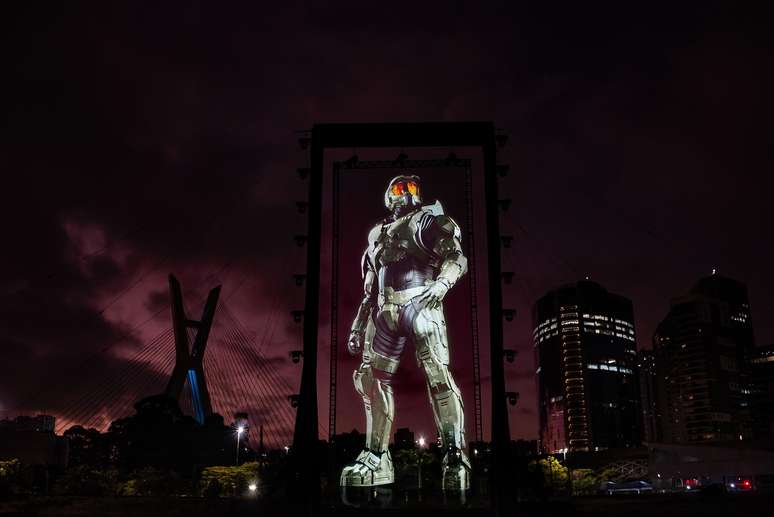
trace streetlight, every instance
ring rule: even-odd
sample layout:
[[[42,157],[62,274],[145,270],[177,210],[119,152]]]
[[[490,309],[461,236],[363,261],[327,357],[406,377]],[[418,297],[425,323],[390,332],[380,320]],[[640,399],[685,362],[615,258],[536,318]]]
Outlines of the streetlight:
[[[420,448],[417,455],[418,475],[418,490],[422,490],[422,474],[421,470],[422,456],[422,450],[425,445],[425,437],[419,437],[418,444]]]
[[[251,493],[253,493],[255,492],[257,488],[257,484],[254,482],[253,482],[248,485],[248,489],[249,489]]]
[[[237,429],[236,453],[236,464],[238,467],[239,463],[239,443],[241,434],[246,430],[243,426],[239,426]]]

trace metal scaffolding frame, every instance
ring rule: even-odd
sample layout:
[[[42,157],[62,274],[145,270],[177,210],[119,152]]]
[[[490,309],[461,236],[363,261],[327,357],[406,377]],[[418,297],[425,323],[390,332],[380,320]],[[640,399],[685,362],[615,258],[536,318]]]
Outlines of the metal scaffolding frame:
[[[498,188],[497,146],[497,135],[492,122],[429,122],[425,123],[389,123],[315,124],[309,134],[298,139],[302,147],[310,151],[310,166],[298,171],[309,179],[307,246],[307,277],[303,329],[303,364],[297,414],[291,458],[289,482],[293,484],[293,491],[310,510],[319,506],[320,498],[319,466],[314,460],[318,439],[317,370],[317,348],[318,344],[322,199],[325,149],[338,148],[479,147],[483,155],[487,248],[492,406],[492,462],[490,474],[492,503],[496,513],[501,514],[508,499],[507,465],[510,442],[503,361],[503,324]]]

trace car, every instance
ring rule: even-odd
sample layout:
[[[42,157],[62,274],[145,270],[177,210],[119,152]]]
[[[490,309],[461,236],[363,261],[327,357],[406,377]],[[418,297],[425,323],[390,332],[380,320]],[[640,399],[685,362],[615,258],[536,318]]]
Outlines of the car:
[[[744,477],[737,477],[727,482],[726,487],[729,492],[745,492],[752,491],[754,487],[751,479]]]

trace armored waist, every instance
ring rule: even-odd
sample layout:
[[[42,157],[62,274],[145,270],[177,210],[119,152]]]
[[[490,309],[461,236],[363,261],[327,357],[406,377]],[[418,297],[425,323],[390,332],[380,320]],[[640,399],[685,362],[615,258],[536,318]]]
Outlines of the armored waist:
[[[398,305],[405,305],[413,298],[419,295],[425,290],[426,286],[419,286],[397,291],[390,287],[384,288],[383,292],[379,294],[378,303],[380,307],[387,303]]]

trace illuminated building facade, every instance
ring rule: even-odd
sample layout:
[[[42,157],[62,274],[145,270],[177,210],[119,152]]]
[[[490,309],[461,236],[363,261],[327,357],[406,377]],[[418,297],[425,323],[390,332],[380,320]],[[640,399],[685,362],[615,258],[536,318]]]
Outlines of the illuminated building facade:
[[[548,452],[584,451],[636,446],[641,440],[639,391],[635,374],[637,361],[633,310],[631,301],[621,296],[610,293],[597,283],[586,280],[564,286],[545,295],[533,306],[534,342],[537,386],[538,390],[541,451]]]
[[[751,394],[753,434],[755,439],[766,440],[774,439],[774,345],[756,348],[749,362],[751,381]]]
[[[739,440],[752,437],[750,405],[750,381],[747,363],[753,352],[753,333],[746,285],[731,279],[714,274],[700,280],[687,296],[674,299],[668,314],[657,328],[653,340],[656,368],[655,391],[659,431],[665,443],[691,443]]]
[[[643,441],[647,443],[662,441],[658,424],[660,416],[656,402],[656,381],[657,377],[656,368],[655,355],[652,350],[643,350],[638,351],[637,360],[637,373],[640,393],[642,413],[642,423]]]

